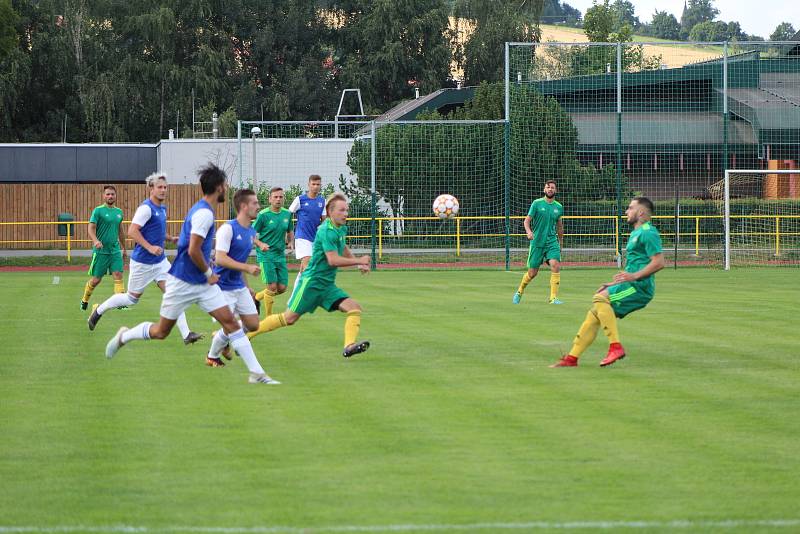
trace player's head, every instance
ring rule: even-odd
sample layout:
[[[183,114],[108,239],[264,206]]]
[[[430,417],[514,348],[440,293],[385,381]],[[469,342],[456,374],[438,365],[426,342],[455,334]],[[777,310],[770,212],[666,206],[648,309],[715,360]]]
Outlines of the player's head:
[[[103,198],[106,204],[109,206],[115,205],[117,194],[115,186],[109,184],[104,186],[103,191]]]
[[[322,180],[321,176],[316,174],[309,175],[308,184],[308,190],[309,196],[314,197],[321,191],[322,184]]]
[[[269,195],[269,199],[270,207],[274,210],[278,210],[283,206],[284,202],[285,193],[283,188],[279,187],[273,187],[270,191]]]
[[[250,189],[239,189],[234,196],[233,201],[237,214],[246,213],[251,220],[257,217],[260,206],[256,193]]]
[[[336,192],[328,196],[326,200],[326,214],[337,226],[345,225],[349,209],[347,197],[344,194]]]
[[[199,174],[201,187],[204,195],[208,196],[216,194],[216,201],[221,203],[225,201],[226,187],[226,173],[214,164],[209,162],[206,166],[200,169]]]
[[[549,180],[545,182],[544,189],[544,193],[546,197],[550,199],[554,198],[554,197],[557,192],[557,185],[555,180]]]
[[[148,176],[145,180],[146,185],[147,185],[150,197],[162,202],[166,199],[167,189],[167,176],[163,173],[157,172]]]
[[[627,209],[626,210],[627,222],[632,225],[650,220],[650,219],[654,212],[654,206],[651,200],[645,197],[636,197],[631,200]]]

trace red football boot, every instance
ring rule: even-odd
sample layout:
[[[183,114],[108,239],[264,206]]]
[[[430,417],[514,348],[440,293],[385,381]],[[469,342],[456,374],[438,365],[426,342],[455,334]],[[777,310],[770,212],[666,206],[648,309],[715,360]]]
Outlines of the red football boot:
[[[561,358],[558,362],[554,364],[549,366],[550,368],[567,367],[574,367],[578,366],[578,358],[574,356],[570,355],[566,355]]]
[[[603,367],[610,365],[619,360],[623,359],[626,355],[623,346],[619,343],[612,343],[609,347],[609,349],[606,357],[601,361],[600,366]]]

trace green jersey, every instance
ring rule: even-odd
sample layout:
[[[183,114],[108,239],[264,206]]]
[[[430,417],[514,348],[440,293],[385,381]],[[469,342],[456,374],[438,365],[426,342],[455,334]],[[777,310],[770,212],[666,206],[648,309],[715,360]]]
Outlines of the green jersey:
[[[532,222],[533,239],[531,241],[531,247],[545,247],[550,239],[557,239],[556,225],[558,221],[563,214],[563,207],[556,199],[549,203],[544,197],[532,201],[528,214]]]
[[[322,282],[334,283],[338,268],[330,266],[327,260],[326,252],[335,251],[340,255],[344,253],[347,228],[345,225],[337,227],[330,219],[327,219],[318,227],[312,250],[312,256],[307,268],[302,274],[303,278],[307,278]]]
[[[283,258],[285,254],[286,240],[287,233],[293,231],[293,224],[291,214],[288,209],[282,208],[278,212],[274,212],[271,207],[269,207],[260,211],[253,225],[253,229],[257,232],[258,239],[269,246],[268,251],[264,252],[257,248],[257,257],[258,261],[265,261],[269,258],[279,257]]]
[[[119,208],[115,206],[110,207],[105,204],[96,207],[92,212],[88,222],[96,224],[96,234],[97,238],[104,246],[100,249],[93,248],[94,253],[105,254],[115,254],[120,252],[119,233],[120,227],[123,217],[123,211]]]
[[[647,265],[650,261],[651,257],[662,252],[662,243],[658,230],[648,222],[647,222],[632,231],[626,246],[626,262],[625,271],[631,273],[639,271]],[[637,281],[637,284],[652,294],[655,289],[655,285],[654,274]]]

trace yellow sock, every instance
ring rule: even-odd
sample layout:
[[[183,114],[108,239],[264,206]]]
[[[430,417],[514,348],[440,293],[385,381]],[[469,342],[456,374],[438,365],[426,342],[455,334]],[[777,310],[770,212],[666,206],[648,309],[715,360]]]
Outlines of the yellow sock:
[[[114,280],[114,292],[115,294],[119,294],[124,293],[124,285],[123,280]]]
[[[533,277],[530,277],[527,271],[526,271],[522,279],[517,291],[519,294],[523,294],[528,284],[532,281]]]
[[[87,281],[82,299],[83,302],[88,302],[95,288],[95,287],[91,285],[90,281]]]
[[[554,300],[557,297],[560,284],[560,273],[551,272],[550,281],[550,301]]]
[[[600,325],[600,322],[594,312],[590,310],[580,328],[573,341],[573,345],[570,350],[569,354],[577,358],[591,345],[595,338]]]
[[[262,301],[265,307],[266,312],[265,312],[267,316],[271,315],[275,296],[275,292],[268,290],[270,289],[264,289],[263,294]]]
[[[344,329],[345,336],[344,337],[344,348],[356,342],[360,327],[361,321],[361,310],[355,310],[353,311],[347,312],[347,316]]]
[[[594,304],[592,309],[597,317],[601,325],[606,336],[608,337],[609,343],[619,343],[619,336],[616,317],[612,307],[608,298],[596,294],[593,299]]]
[[[247,333],[248,338],[250,339],[262,333],[270,332],[279,328],[288,326],[283,314],[273,314],[268,316],[260,322],[257,330],[252,332]]]

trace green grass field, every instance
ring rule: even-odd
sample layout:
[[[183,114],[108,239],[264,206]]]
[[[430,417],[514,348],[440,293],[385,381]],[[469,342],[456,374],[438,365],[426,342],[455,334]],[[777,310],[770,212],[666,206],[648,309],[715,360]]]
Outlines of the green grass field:
[[[185,348],[176,334],[164,342],[141,342],[124,347],[111,362],[103,356],[104,345],[118,327],[157,317],[161,293],[153,286],[134,309],[108,312],[92,334],[78,305],[86,275],[74,272],[0,273],[0,331],[5,355],[0,372],[0,532],[446,532],[634,530],[638,532],[683,531],[753,532],[800,529],[800,345],[797,340],[800,293],[797,270],[666,270],[658,275],[658,292],[653,304],[619,323],[628,358],[607,369],[597,367],[606,347],[602,333],[576,370],[547,368],[566,350],[589,305],[593,290],[613,273],[607,269],[563,270],[561,307],[545,304],[547,272],[533,282],[520,306],[510,304],[520,273],[485,271],[340,273],[339,283],[365,306],[361,336],[373,342],[371,351],[347,361],[340,356],[343,316],[317,311],[293,327],[259,337],[254,344],[262,364],[281,386],[248,385],[244,365],[236,360],[221,370],[203,366],[206,341]],[[189,313],[190,326],[210,334],[213,323],[196,308]],[[95,302],[108,296],[112,286],[107,279],[94,294]]]

